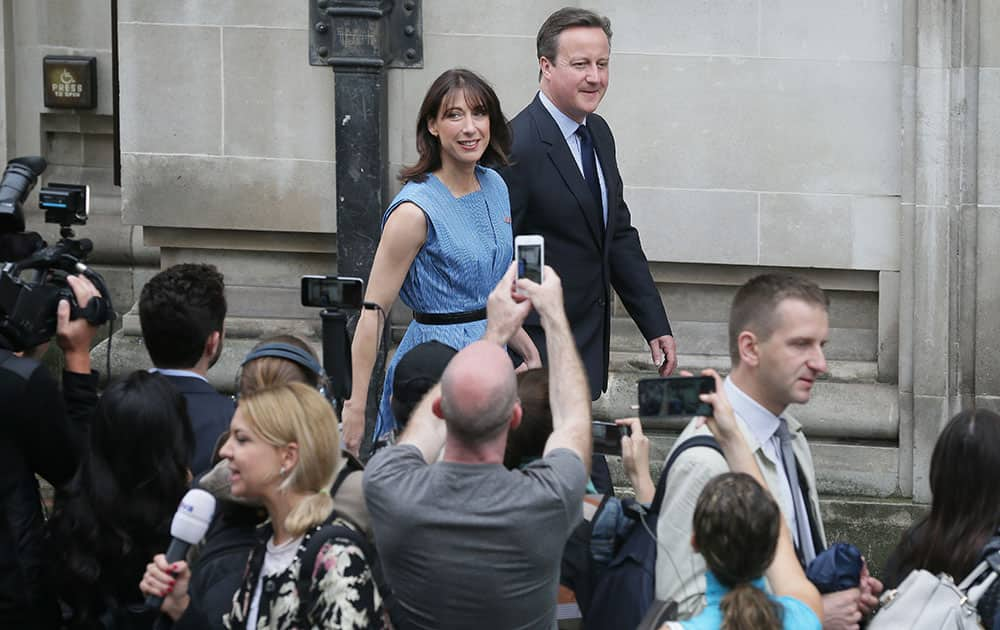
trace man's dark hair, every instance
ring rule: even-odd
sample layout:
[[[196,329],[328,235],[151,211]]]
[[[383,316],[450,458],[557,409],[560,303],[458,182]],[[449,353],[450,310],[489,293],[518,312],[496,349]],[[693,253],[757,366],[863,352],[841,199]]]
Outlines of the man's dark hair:
[[[213,332],[222,332],[227,309],[223,275],[211,264],[178,264],[158,273],[143,287],[139,302],[140,321],[144,342],[154,366],[166,369],[185,369],[194,366],[202,356],[206,341]]]
[[[801,276],[790,274],[764,274],[752,278],[737,291],[732,303],[729,320],[729,347],[732,365],[737,366],[740,361],[738,339],[741,332],[750,330],[762,341],[768,340],[779,324],[776,317],[778,307],[785,299],[795,299],[827,310],[829,306],[829,298],[817,284]]]
[[[579,27],[588,27],[601,28],[610,42],[612,35],[610,20],[606,17],[589,10],[576,7],[564,7],[551,14],[540,27],[536,39],[536,50],[538,59],[544,57],[555,64],[558,49],[559,37],[562,32],[570,28]]]

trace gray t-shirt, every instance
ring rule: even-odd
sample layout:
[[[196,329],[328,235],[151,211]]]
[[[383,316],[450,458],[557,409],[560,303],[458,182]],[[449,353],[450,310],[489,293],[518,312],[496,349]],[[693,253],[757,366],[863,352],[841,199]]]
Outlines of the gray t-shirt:
[[[587,479],[585,468],[578,455],[567,449],[556,450],[522,470],[509,471],[501,465],[440,462],[428,466],[415,446],[401,445],[382,450],[366,465],[364,490],[385,575],[409,623],[405,627],[433,629],[466,628],[551,629],[555,621],[560,561],[565,542],[574,526],[582,519],[582,500]]]

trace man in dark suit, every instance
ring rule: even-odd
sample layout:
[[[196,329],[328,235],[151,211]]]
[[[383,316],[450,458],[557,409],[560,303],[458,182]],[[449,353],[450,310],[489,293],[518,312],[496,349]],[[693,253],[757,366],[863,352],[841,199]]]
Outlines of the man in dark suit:
[[[552,266],[562,278],[567,314],[586,370],[593,400],[607,388],[610,335],[610,290],[612,286],[649,344],[652,357],[661,375],[670,374],[676,365],[676,347],[659,292],[655,286],[623,196],[623,186],[616,162],[614,138],[606,121],[594,113],[607,88],[611,30],[609,20],[585,9],[567,7],[552,14],[540,28],[537,39],[540,91],[534,100],[511,121],[513,136],[512,165],[502,172],[510,190],[514,234],[541,234],[545,240],[545,263]],[[524,324],[545,359],[544,331],[531,319]]]
[[[195,438],[195,451],[190,469],[196,475],[209,469],[213,452],[219,436],[228,430],[234,410],[232,399],[217,392],[207,381],[207,372],[217,361],[221,354],[224,334],[224,323],[227,307],[222,274],[211,264],[178,264],[158,273],[143,287],[139,302],[140,321],[145,345],[156,370],[165,375],[185,398]]]

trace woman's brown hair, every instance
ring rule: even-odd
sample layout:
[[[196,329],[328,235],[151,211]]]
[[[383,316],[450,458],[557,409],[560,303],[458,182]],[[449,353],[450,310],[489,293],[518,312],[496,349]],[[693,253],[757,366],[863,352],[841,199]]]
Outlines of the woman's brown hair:
[[[424,182],[429,173],[441,168],[441,146],[438,138],[429,132],[428,123],[437,118],[453,92],[461,90],[468,105],[475,108],[484,108],[489,117],[490,131],[490,142],[480,160],[481,165],[492,167],[507,166],[511,145],[511,136],[497,96],[490,84],[476,73],[466,69],[456,68],[444,72],[429,87],[419,111],[416,127],[416,146],[419,157],[416,163],[401,170],[399,176],[401,182]]]
[[[723,619],[721,630],[782,630],[782,617],[780,605],[769,598],[765,592],[755,587],[752,582],[764,573],[774,558],[780,527],[780,510],[767,491],[750,476],[742,473],[727,473],[716,477],[707,484],[698,499],[694,514],[694,544],[719,582],[730,589],[720,602]]]

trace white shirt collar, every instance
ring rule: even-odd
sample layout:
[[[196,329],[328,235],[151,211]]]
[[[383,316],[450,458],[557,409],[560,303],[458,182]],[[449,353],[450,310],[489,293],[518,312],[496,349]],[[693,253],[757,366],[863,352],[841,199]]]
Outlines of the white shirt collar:
[[[147,370],[152,373],[159,373],[165,376],[172,376],[196,378],[208,383],[207,378],[193,371],[181,369],[162,369],[154,367]]]
[[[727,376],[724,382],[726,393],[737,416],[743,420],[760,446],[768,443],[780,426],[780,419],[753,399],[743,391]]]
[[[543,92],[539,91],[538,93],[540,101],[555,121],[564,137],[568,141],[576,132],[581,123],[577,122],[565,114],[555,106]]]

